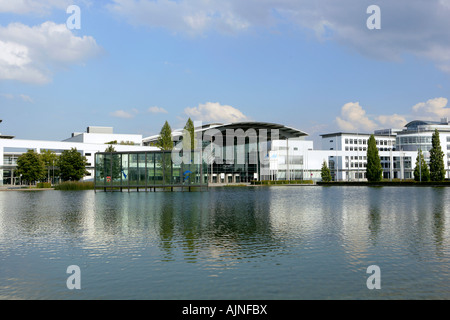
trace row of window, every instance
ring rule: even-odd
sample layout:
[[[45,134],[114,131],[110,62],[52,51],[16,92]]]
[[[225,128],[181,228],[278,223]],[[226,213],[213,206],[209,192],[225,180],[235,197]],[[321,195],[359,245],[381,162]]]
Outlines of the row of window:
[[[354,144],[361,145],[359,144],[366,145],[367,145],[368,141],[369,140],[363,139],[345,139],[345,144]],[[392,145],[392,144],[390,140],[380,140],[376,139],[376,145],[387,145],[385,146]]]
[[[345,151],[367,151],[367,148],[365,147],[358,147],[346,146],[345,149]],[[391,149],[387,148],[377,148],[379,152],[380,151],[388,151]],[[333,150],[333,148],[330,148],[330,150]]]

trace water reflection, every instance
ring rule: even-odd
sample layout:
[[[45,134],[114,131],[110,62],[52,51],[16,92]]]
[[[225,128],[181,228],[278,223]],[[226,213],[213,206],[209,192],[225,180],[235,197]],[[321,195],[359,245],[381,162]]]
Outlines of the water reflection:
[[[0,291],[11,293],[24,283],[34,283],[29,273],[50,281],[53,277],[52,268],[62,267],[47,264],[49,260],[58,261],[62,265],[78,260],[93,274],[104,274],[118,286],[127,287],[129,281],[144,286],[157,286],[160,291],[169,295],[179,291],[178,283],[188,281],[193,294],[215,294],[218,290],[223,294],[219,298],[236,297],[236,287],[245,286],[240,296],[262,298],[361,297],[369,294],[359,282],[364,279],[367,266],[374,264],[381,265],[388,278],[384,294],[396,297],[420,296],[426,292],[419,288],[402,292],[399,288],[414,288],[413,281],[419,277],[429,282],[428,292],[443,292],[445,297],[449,296],[450,275],[447,269],[450,260],[447,198],[450,194],[449,188],[358,188],[352,187],[332,188],[310,187],[293,187],[213,188],[208,192],[178,193],[96,193],[90,192],[0,192]],[[109,292],[104,285],[99,285],[99,295]],[[28,263],[18,270],[17,265],[25,259]],[[139,279],[139,274],[147,274],[146,280]],[[120,272],[122,277],[114,277],[115,272]],[[92,282],[101,282],[94,276]],[[40,275],[34,270],[42,270]]]

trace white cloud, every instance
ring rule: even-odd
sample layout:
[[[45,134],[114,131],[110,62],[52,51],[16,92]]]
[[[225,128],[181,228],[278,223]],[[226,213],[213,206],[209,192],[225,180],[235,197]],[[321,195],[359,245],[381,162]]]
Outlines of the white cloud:
[[[381,9],[381,30],[367,30],[366,21],[369,17],[366,11],[371,2],[364,1],[344,0],[339,1],[331,0],[224,0],[220,1],[202,0],[112,0],[109,10],[124,18],[132,24],[167,29],[176,33],[186,33],[196,35],[202,35],[212,30],[224,33],[237,33],[256,27],[271,28],[281,25],[299,26],[304,30],[308,30],[320,39],[330,39],[369,57],[385,60],[401,60],[404,55],[410,54],[433,61],[440,70],[450,73],[450,16],[449,0],[412,1],[408,0],[380,0],[376,3]]]
[[[155,106],[148,108],[148,112],[151,113],[156,114],[160,113],[164,113],[166,114],[169,112],[163,108]]]
[[[340,129],[347,131],[356,131],[365,130],[371,131],[377,127],[376,123],[368,118],[365,111],[359,104],[359,102],[349,102],[344,105],[341,110],[341,117],[336,117],[336,122]]]
[[[442,118],[450,118],[450,106],[448,106],[448,99],[443,97],[439,97],[437,98],[429,99],[428,101],[418,103],[412,107],[410,112],[405,115],[394,114],[390,115],[377,115],[369,116],[363,108],[358,102],[351,102],[344,105],[341,111],[341,116],[336,117],[336,123],[341,130],[350,131],[361,131],[370,132],[376,129],[395,128],[402,129],[407,122],[418,119],[419,120],[425,120],[438,121]]]
[[[394,115],[381,115],[377,117],[376,118],[376,119],[382,128],[395,128],[400,129],[404,127],[407,123],[408,122],[404,116],[396,114],[392,114]]]
[[[129,112],[122,110],[118,110],[111,113],[110,112],[110,116],[118,118],[126,119],[130,119],[135,117],[135,113]]]
[[[421,119],[430,120],[440,120],[440,118],[446,117],[450,118],[450,107],[447,106],[448,100],[447,98],[440,97],[438,98],[430,99],[425,102],[421,102],[413,106],[412,110],[415,116],[421,117]]]
[[[25,102],[33,103],[34,102],[32,98],[29,96],[24,94],[20,94],[20,98]]]
[[[184,110],[186,114],[194,120],[208,122],[236,122],[248,120],[248,117],[244,115],[241,111],[231,106],[227,105],[222,105],[219,103],[208,102],[204,104],[199,104],[199,107],[187,108]]]
[[[202,34],[207,31],[213,29],[228,33],[232,33],[247,29],[250,25],[248,20],[234,11],[233,6],[235,5],[234,1],[184,0],[179,1],[165,0],[159,0],[155,1],[147,0],[112,0],[112,4],[108,5],[109,10],[123,17],[134,25],[140,25],[159,28],[165,28],[174,32],[178,32],[192,34]]]
[[[101,53],[101,49],[97,44],[94,38],[89,36],[77,37],[68,29],[65,24],[58,24],[48,21],[39,25],[32,27],[19,23],[13,23],[5,27],[0,26],[0,80],[16,80],[29,83],[43,84],[51,81],[52,74],[56,70],[65,69],[72,65],[81,64]]]
[[[339,128],[340,129],[346,131],[357,131],[372,132],[373,130],[385,128],[403,128],[406,123],[408,122],[404,116],[396,114],[388,115],[368,116],[362,106],[357,102],[349,102],[344,105],[341,110],[341,116],[336,118],[336,122]]]

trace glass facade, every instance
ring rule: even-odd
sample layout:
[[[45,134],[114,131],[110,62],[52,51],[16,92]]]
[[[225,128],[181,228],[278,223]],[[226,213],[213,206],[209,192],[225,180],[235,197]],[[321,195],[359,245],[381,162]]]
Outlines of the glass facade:
[[[124,153],[120,152],[108,153],[97,153],[95,156],[95,188],[113,188],[117,189],[130,188],[138,188],[181,187],[206,186],[207,178],[207,167],[205,163],[200,162],[200,155],[196,152],[192,152],[191,159],[191,164],[177,164],[173,162],[170,151],[156,151],[152,152],[134,152]]]

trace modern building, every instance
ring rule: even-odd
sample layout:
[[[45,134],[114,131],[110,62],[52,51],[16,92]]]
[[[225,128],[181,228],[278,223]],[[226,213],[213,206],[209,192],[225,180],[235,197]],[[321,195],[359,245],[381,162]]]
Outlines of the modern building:
[[[279,124],[262,122],[238,122],[225,124],[216,123],[196,126],[195,131],[198,149],[203,152],[202,156],[205,160],[208,167],[208,179],[209,183],[247,183],[253,180],[268,179],[274,174],[270,168],[269,151],[274,150],[278,145],[283,144],[282,148],[289,148],[290,141],[297,140],[303,141],[308,134],[300,130]],[[175,145],[181,146],[183,138],[183,130],[174,130],[172,134]],[[152,145],[158,140],[159,134],[151,137],[145,138],[143,140],[144,145]],[[277,172],[282,169],[276,169]]]
[[[163,184],[186,184],[185,172],[192,171],[187,166],[194,165],[195,174],[190,175],[191,182],[212,184],[247,183],[253,180],[311,180],[319,181],[322,164],[325,160],[331,170],[334,181],[366,181],[367,153],[367,144],[371,133],[341,132],[322,134],[321,148],[315,148],[312,140],[306,140],[307,132],[279,124],[262,122],[239,122],[223,124],[217,123],[195,126],[195,156],[186,162],[183,157],[187,153],[183,153],[183,130],[176,130],[172,132],[175,148],[171,155],[170,174],[167,166],[169,161],[167,153],[159,154],[160,150],[154,145],[159,136],[144,137],[134,134],[116,134],[111,127],[88,127],[86,132],[75,133],[63,141],[23,140],[10,136],[0,135],[0,184],[20,184],[20,177],[14,174],[18,156],[30,149],[35,149],[38,153],[42,150],[51,150],[57,153],[75,148],[88,159],[87,169],[89,173],[85,180],[97,178],[104,184],[109,178],[127,185],[144,184],[148,186]],[[374,134],[383,169],[383,178],[388,179],[412,179],[418,149],[424,150],[424,158],[428,161],[431,144],[431,137],[435,129],[439,130],[447,175],[450,179],[450,124],[446,118],[438,122],[417,120],[408,123],[403,129],[390,129],[376,130]],[[96,162],[101,166],[116,166],[116,158],[109,159],[104,153],[108,145],[113,143],[120,160],[121,175],[107,175],[99,173],[95,176]],[[165,159],[164,166],[158,158],[163,154]],[[104,161],[94,155],[98,153],[103,155]]]
[[[61,154],[65,150],[77,149],[81,154],[87,158],[87,167],[88,175],[83,179],[88,180],[93,180],[95,168],[94,169],[95,154],[98,152],[104,152],[110,142],[118,141],[114,146],[116,151],[146,151],[159,150],[155,147],[142,146],[142,135],[131,135],[117,134],[113,133],[113,128],[88,127],[86,133],[73,133],[71,138],[62,141],[28,140],[16,139],[11,136],[0,136],[0,185],[15,185],[21,183],[21,177],[14,173],[17,166],[17,160],[20,155],[30,149],[35,150],[38,154],[43,150],[49,150],[53,151],[57,154]],[[50,177],[53,178],[51,173],[49,172]]]

